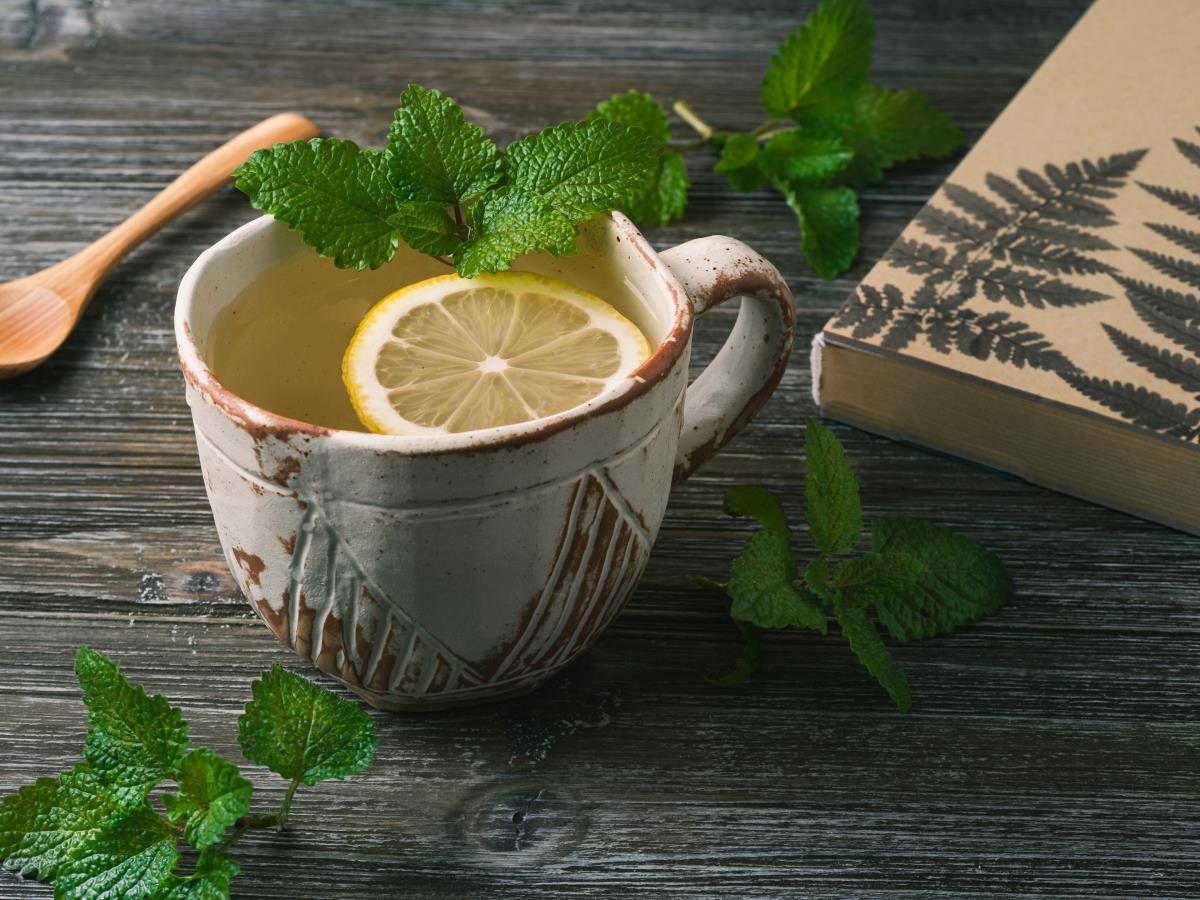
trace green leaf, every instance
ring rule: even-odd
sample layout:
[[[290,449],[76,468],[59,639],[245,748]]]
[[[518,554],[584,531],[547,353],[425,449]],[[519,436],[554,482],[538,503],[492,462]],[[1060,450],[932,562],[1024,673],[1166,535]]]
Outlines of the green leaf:
[[[950,117],[934,107],[916,90],[891,90],[867,84],[857,95],[852,117],[841,131],[844,140],[854,151],[855,157],[848,174],[852,183],[859,186],[883,179],[883,170],[899,162],[924,157],[941,157],[951,153],[962,144],[964,138],[961,131]]]
[[[300,232],[303,241],[323,256],[332,257],[337,267],[357,269],[376,268],[394,257],[398,238],[388,219],[397,211],[397,202],[388,183],[386,156],[380,151],[360,150],[353,142],[327,138],[315,138],[257,151],[235,171],[236,186],[249,197],[252,205]]]
[[[783,116],[825,112],[849,107],[866,79],[871,61],[875,25],[864,0],[825,0],[811,16],[784,41],[771,61],[762,86],[762,103],[772,115]]]
[[[457,270],[462,277],[507,269],[519,255],[538,251],[562,256],[576,252],[575,225],[597,214],[622,207],[651,181],[660,161],[660,144],[641,129],[617,125],[601,117],[555,126],[508,146],[505,157],[509,183],[481,198],[471,210],[475,236],[456,255]]]
[[[175,834],[154,810],[144,804],[117,820],[62,865],[55,879],[55,900],[98,900],[102,898],[136,898],[148,896],[164,882],[178,858]]]
[[[872,551],[858,557],[839,561],[833,569],[829,577],[829,583],[835,589],[857,599],[877,596],[880,592],[901,593],[913,590],[920,567],[912,557],[904,553]]]
[[[193,875],[184,876],[171,874],[152,896],[152,900],[228,900],[230,893],[230,882],[240,871],[238,864],[229,855],[210,848],[200,853]]]
[[[732,669],[724,675],[712,677],[706,675],[706,680],[711,684],[722,687],[734,687],[743,684],[759,672],[763,664],[763,659],[760,630],[753,625],[734,619],[734,623],[745,642],[742,654],[736,661]]]
[[[725,508],[729,514],[754,517],[764,529],[749,536],[742,552],[732,563],[726,590],[732,601],[730,612],[734,619],[763,628],[793,627],[814,629],[824,634],[827,624],[817,598],[805,589],[794,585],[797,574],[797,564],[790,546],[790,534],[782,508],[777,498],[765,489],[756,487],[736,487],[726,493]]]
[[[253,697],[238,720],[238,738],[246,758],[269,768],[281,776],[309,785],[331,778],[343,778],[370,766],[378,742],[370,719],[356,702],[344,699],[299,676],[289,673],[277,664],[252,684]]]
[[[780,133],[772,137],[766,144],[759,163],[762,170],[773,182],[786,182],[794,188],[824,185],[847,168],[854,156],[853,151],[838,139],[809,136],[797,130]]]
[[[900,710],[907,711],[911,706],[911,693],[904,673],[894,661],[867,614],[864,610],[849,605],[839,598],[835,603],[835,615],[844,635],[857,658],[887,692]]]
[[[647,186],[619,208],[640,227],[647,228],[663,226],[683,216],[690,184],[683,156],[676,153],[662,155],[656,176]]]
[[[484,272],[496,272],[508,269],[518,256],[532,252],[545,252],[555,256],[572,255],[578,252],[574,221],[554,209],[550,204],[510,186],[506,186],[489,193],[477,201],[472,208],[472,221],[475,237],[455,251],[456,270],[461,277],[469,278]]]
[[[714,171],[725,175],[731,186],[740,191],[749,192],[757,190],[767,178],[760,166],[760,152],[758,142],[753,135],[745,133],[735,133],[728,136],[722,145],[720,158],[714,166]]]
[[[860,540],[862,525],[858,486],[841,444],[829,429],[810,416],[806,421],[805,445],[806,463],[806,493],[807,515],[812,539],[822,553],[828,555],[848,554]]]
[[[1011,580],[1002,562],[987,549],[943,526],[920,520],[904,518],[885,518],[874,522],[872,529],[872,547],[879,553],[904,555],[912,561],[913,579],[909,590],[891,590],[874,597],[880,623],[899,641],[906,642],[952,632],[959,626],[994,613],[1003,605],[1011,590]]]
[[[829,564],[824,556],[819,556],[810,560],[804,570],[804,581],[807,587],[817,596],[828,603],[832,602],[833,594],[829,582]]]
[[[76,654],[75,669],[83,691],[83,700],[88,709],[89,731],[85,742],[84,757],[98,776],[104,780],[112,795],[132,804],[141,800],[163,778],[178,771],[188,744],[188,728],[179,709],[172,707],[160,693],[149,697],[141,686],[131,686],[115,662],[83,645]]]
[[[658,227],[682,216],[690,185],[684,160],[680,154],[663,152],[655,176],[620,208],[641,227]],[[598,104],[594,114],[616,124],[639,128],[664,147],[670,139],[669,123],[663,107],[649,95],[635,90],[622,93]]]
[[[444,206],[437,202],[421,201],[410,201],[399,204],[397,212],[388,217],[388,223],[408,245],[418,252],[440,256],[452,255],[462,243],[464,231],[451,217]]]
[[[26,876],[35,873],[43,880],[53,880],[62,865],[76,856],[80,850],[96,839],[123,811],[122,806],[109,796],[98,778],[84,763],[56,778],[44,777],[5,798],[0,807],[0,857],[6,869]]]
[[[742,552],[731,565],[727,591],[732,601],[730,613],[734,618],[764,628],[781,628],[789,626],[812,629],[822,633],[826,632],[826,621],[817,597],[806,589],[793,585],[797,575],[797,565],[790,548],[789,535],[785,532],[764,530],[751,534]]]
[[[855,192],[847,187],[799,188],[783,183],[777,185],[800,222],[802,248],[808,261],[822,278],[830,281],[850,266],[858,253],[860,237],[858,224],[859,208]]]
[[[399,200],[435,202],[445,206],[464,201],[498,184],[502,177],[502,164],[499,150],[478,126],[465,122],[462,110],[453,100],[436,91],[412,83],[404,92],[390,128],[387,155],[391,184]]]
[[[635,90],[630,90],[625,93],[616,95],[598,104],[594,113],[616,124],[640,128],[661,144],[666,144],[670,139],[669,121],[661,105],[648,94]]]
[[[248,812],[252,793],[252,784],[241,776],[237,767],[206,747],[192,751],[184,759],[177,779],[180,789],[179,795],[163,794],[163,802],[171,821],[185,820],[185,838],[195,849],[204,849],[220,840],[225,830]]]
[[[764,487],[739,485],[729,489],[724,496],[723,506],[726,513],[733,516],[754,518],[764,529],[771,530],[788,531],[786,516],[778,497]]]

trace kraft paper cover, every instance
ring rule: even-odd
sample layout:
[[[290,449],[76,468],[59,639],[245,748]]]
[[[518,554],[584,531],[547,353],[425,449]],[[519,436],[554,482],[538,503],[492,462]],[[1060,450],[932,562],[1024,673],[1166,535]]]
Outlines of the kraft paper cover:
[[[1141,426],[1171,438],[1200,443],[1200,0],[1099,0],[1082,18],[825,328],[825,340],[865,344]]]

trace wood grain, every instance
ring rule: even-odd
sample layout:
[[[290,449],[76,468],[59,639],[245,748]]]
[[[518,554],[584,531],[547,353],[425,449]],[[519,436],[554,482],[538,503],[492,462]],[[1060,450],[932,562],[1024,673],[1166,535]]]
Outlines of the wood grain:
[[[901,716],[836,640],[792,633],[767,638],[769,671],[742,691],[719,691],[701,678],[732,660],[738,643],[716,599],[688,585],[686,573],[722,574],[746,531],[719,513],[724,487],[748,480],[780,490],[798,521],[803,480],[802,417],[812,411],[806,353],[797,353],[777,395],[739,438],[675,493],[648,570],[629,610],[582,660],[537,694],[502,705],[441,716],[373,715],[382,737],[377,765],[362,777],[299,795],[290,832],[245,840],[235,897],[546,896],[1198,897],[1200,880],[1200,551],[1189,537],[922,451],[838,426],[861,481],[867,513],[929,516],[992,546],[1011,567],[1018,592],[1001,615],[952,637],[896,650],[914,685],[914,712]],[[296,108],[336,135],[379,144],[398,93],[411,80],[447,90],[502,142],[585,111],[600,98],[636,85],[666,100],[684,96],[714,124],[756,125],[756,90],[767,55],[807,8],[783,0],[517,3],[273,0],[179,3],[162,0],[0,0],[0,279],[13,279],[67,256],[119,221],[221,138],[273,112]],[[236,758],[233,724],[255,675],[274,661],[313,674],[277,644],[237,594],[220,553],[201,481],[169,324],[176,283],[198,252],[254,214],[230,189],[180,219],[118,267],[59,356],[0,390],[0,794],[76,759],[85,724],[70,665],[82,641],[121,658],[132,676],[182,704],[196,737]],[[893,86],[919,86],[977,137],[1087,5],[1085,0],[877,0],[877,77]],[[687,220],[650,235],[658,248],[714,232],[734,234],[777,263],[798,298],[801,348],[950,170],[951,162],[908,166],[864,195],[864,251],[851,273],[826,285],[803,264],[791,213],[771,194],[736,195],[697,156]],[[696,367],[711,359],[735,311],[706,316],[697,339]],[[0,898],[49,896],[46,887],[3,875]],[[247,764],[263,801],[279,799],[279,784]]]

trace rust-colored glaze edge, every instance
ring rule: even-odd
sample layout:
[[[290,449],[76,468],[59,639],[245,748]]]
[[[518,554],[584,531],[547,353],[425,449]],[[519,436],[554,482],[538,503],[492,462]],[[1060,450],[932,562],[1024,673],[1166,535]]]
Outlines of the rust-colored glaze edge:
[[[478,443],[445,447],[414,447],[403,437],[371,435],[383,442],[394,440],[398,445],[374,447],[376,453],[396,453],[404,456],[466,454],[502,449],[514,449],[534,444],[587,420],[621,407],[644,395],[668,376],[681,357],[690,337],[693,318],[692,301],[632,222],[618,211],[611,218],[621,234],[660,278],[674,305],[672,330],[651,355],[632,373],[628,387],[605,402],[587,410],[546,423],[538,428]],[[234,419],[237,425],[258,441],[271,437],[283,440],[297,434],[315,437],[367,434],[315,425],[274,413],[237,396],[221,384],[203,360],[187,322],[183,321],[182,332],[177,328],[176,335],[183,374],[190,385],[210,402]]]
[[[793,333],[793,339],[783,342],[771,377],[752,395],[728,428],[696,447],[686,459],[677,464],[673,473],[673,484],[679,484],[714,455],[747,424],[754,418],[777,388],[785,373],[793,345],[796,316],[794,298],[785,281],[775,273],[768,274],[760,270],[735,272],[719,274],[714,281],[709,309],[732,297],[755,294],[766,294],[776,298],[787,330]]]

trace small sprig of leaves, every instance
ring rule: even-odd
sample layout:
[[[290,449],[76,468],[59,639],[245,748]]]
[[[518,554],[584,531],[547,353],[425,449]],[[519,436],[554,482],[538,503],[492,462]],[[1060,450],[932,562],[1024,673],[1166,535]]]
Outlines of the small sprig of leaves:
[[[386,150],[360,149],[354,142],[323,137],[256,151],[235,173],[237,187],[248,195],[253,205],[300,232],[305,242],[339,266],[353,269],[376,268],[394,257],[401,239],[419,252],[451,259],[462,277],[507,269],[518,256],[537,251],[561,256],[577,252],[576,226],[600,213],[619,208],[640,193],[659,172],[662,143],[641,128],[617,124],[602,116],[549,128],[500,150],[477,125],[466,122],[460,106],[440,93],[414,84],[407,88],[392,123]]]
[[[869,550],[855,554],[864,534],[858,486],[840,443],[830,430],[811,417],[806,421],[806,502],[809,533],[818,553],[802,570],[792,550],[791,533],[780,500],[764,488],[740,486],[727,491],[724,508],[729,515],[751,517],[760,525],[733,563],[726,583],[698,577],[694,581],[723,590],[730,600],[730,614],[747,641],[746,652],[729,674],[711,680],[722,685],[738,685],[754,675],[762,665],[759,629],[800,628],[826,634],[831,614],[854,653],[902,711],[911,708],[911,694],[907,679],[881,639],[876,623],[902,644],[951,632],[960,626],[997,612],[1008,596],[1012,585],[1003,563],[987,549],[945,527],[913,518],[880,518],[871,525]]]
[[[297,787],[361,772],[372,762],[377,744],[371,720],[359,706],[277,666],[252,683],[253,698],[237,722],[243,755],[290,780],[281,809],[272,813],[250,813],[253,787],[234,764],[207,748],[189,749],[188,724],[166,698],[130,684],[115,662],[84,645],[74,660],[90,722],[81,763],[56,777],[43,777],[0,802],[0,859],[5,869],[53,883],[55,898],[150,897],[159,900],[216,900],[229,897],[230,882],[240,869],[228,851],[251,828],[284,829]],[[160,795],[166,818],[151,804],[151,793],[165,780],[173,781],[178,792]],[[197,854],[185,871],[178,846],[181,837]]]
[[[762,84],[762,104],[771,117],[750,133],[715,130],[680,99],[672,108],[700,137],[688,144],[670,145],[670,123],[664,108],[652,96],[632,89],[600,103],[587,119],[547,128],[500,150],[477,125],[466,122],[461,107],[437,91],[410,84],[394,116],[385,150],[363,149],[349,141],[321,137],[258,151],[236,172],[237,184],[255,206],[300,232],[305,242],[343,268],[376,268],[394,257],[400,242],[450,263],[462,277],[508,269],[518,256],[539,251],[558,256],[577,253],[576,228],[596,215],[620,208],[643,228],[662,226],[683,216],[690,185],[683,153],[709,148],[720,152],[715,167],[739,191],[753,191],[768,183],[782,194],[798,218],[803,252],[818,274],[829,280],[850,266],[859,249],[857,188],[882,179],[884,170],[901,161],[948,154],[963,142],[959,128],[915,90],[890,90],[868,82],[875,26],[865,0],[827,0],[778,47]]]

